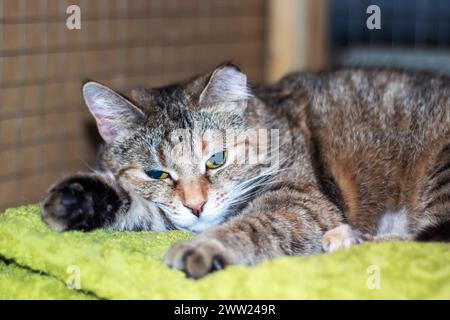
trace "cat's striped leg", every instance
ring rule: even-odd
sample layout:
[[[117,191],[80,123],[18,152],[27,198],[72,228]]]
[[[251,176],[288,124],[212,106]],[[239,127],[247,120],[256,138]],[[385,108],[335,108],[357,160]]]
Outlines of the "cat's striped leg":
[[[253,201],[241,215],[232,219],[223,225],[203,233],[191,241],[181,243],[171,248],[165,258],[165,262],[170,266],[184,271],[189,277],[198,278],[231,264],[241,264],[252,265],[265,260],[281,256],[310,254],[322,252],[322,237],[328,231],[342,224],[343,218],[342,213],[318,191],[310,188],[304,190],[285,187],[281,187],[280,189],[269,191]]]
[[[440,151],[434,164],[428,175],[423,178],[424,183],[420,192],[417,207],[410,217],[409,225],[416,240],[425,241],[450,241],[450,143]]]
[[[106,227],[113,223],[118,213],[126,209],[129,204],[126,196],[120,192],[113,179],[102,173],[96,174],[79,174],[65,179],[51,187],[42,205],[41,215],[43,220],[55,231],[76,230],[88,231],[97,228]]]

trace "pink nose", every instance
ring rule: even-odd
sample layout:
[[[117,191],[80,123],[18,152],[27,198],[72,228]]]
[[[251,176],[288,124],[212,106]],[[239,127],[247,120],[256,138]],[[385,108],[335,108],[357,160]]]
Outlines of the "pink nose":
[[[199,217],[202,212],[203,208],[207,201],[206,200],[203,200],[199,201],[186,201],[188,202],[184,203],[185,207],[186,207],[191,210],[191,211],[195,216]]]

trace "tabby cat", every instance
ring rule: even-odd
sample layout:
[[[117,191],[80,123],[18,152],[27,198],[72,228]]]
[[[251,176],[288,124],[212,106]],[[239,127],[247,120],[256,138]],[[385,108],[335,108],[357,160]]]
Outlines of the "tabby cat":
[[[224,64],[210,72],[182,83],[157,89],[136,89],[125,97],[98,83],[88,81],[83,88],[84,99],[97,124],[99,132],[105,142],[99,153],[98,167],[91,173],[82,173],[67,178],[52,186],[42,206],[42,219],[55,231],[107,228],[119,230],[164,230],[181,229],[200,234],[192,240],[174,245],[164,257],[167,265],[184,271],[189,277],[198,278],[228,265],[241,264],[252,265],[264,260],[287,255],[301,255],[332,251],[370,240],[378,241],[392,239],[415,240],[432,240],[440,228],[448,228],[450,220],[450,78],[392,70],[352,69],[288,75],[273,86],[249,89],[245,75],[234,65]]]

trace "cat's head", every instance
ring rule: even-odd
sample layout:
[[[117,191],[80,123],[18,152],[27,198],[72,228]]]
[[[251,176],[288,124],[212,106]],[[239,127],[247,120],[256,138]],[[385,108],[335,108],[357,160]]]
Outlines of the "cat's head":
[[[132,93],[131,100],[125,98],[104,86],[94,82],[90,82],[84,85],[83,90],[85,101],[97,122],[98,129],[106,144],[104,158],[108,168],[133,197],[156,204],[170,224],[175,228],[200,231],[219,223],[231,213],[234,206],[245,200],[249,192],[254,192],[259,180],[255,179],[267,164],[263,160],[267,151],[262,145],[262,139],[254,136],[255,132],[249,129],[245,111],[249,101],[252,97],[247,84],[246,76],[234,65],[222,65],[206,75],[202,75],[182,84],[156,89],[137,90]]]

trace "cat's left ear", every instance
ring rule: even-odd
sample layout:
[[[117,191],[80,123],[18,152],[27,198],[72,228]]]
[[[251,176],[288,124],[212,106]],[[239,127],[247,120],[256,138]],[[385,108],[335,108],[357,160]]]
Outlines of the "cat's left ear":
[[[230,64],[226,64],[215,69],[211,74],[199,97],[199,104],[201,108],[218,106],[222,109],[219,111],[227,111],[239,113],[243,113],[247,105],[248,100],[252,96],[247,83],[247,78],[245,74],[241,72],[237,66]]]
[[[98,129],[100,134],[106,143],[113,143],[118,139],[126,136],[133,132],[138,124],[144,123],[146,118],[143,112],[124,97],[107,87],[95,82],[87,82],[83,87],[83,96],[89,110],[96,120]]]

